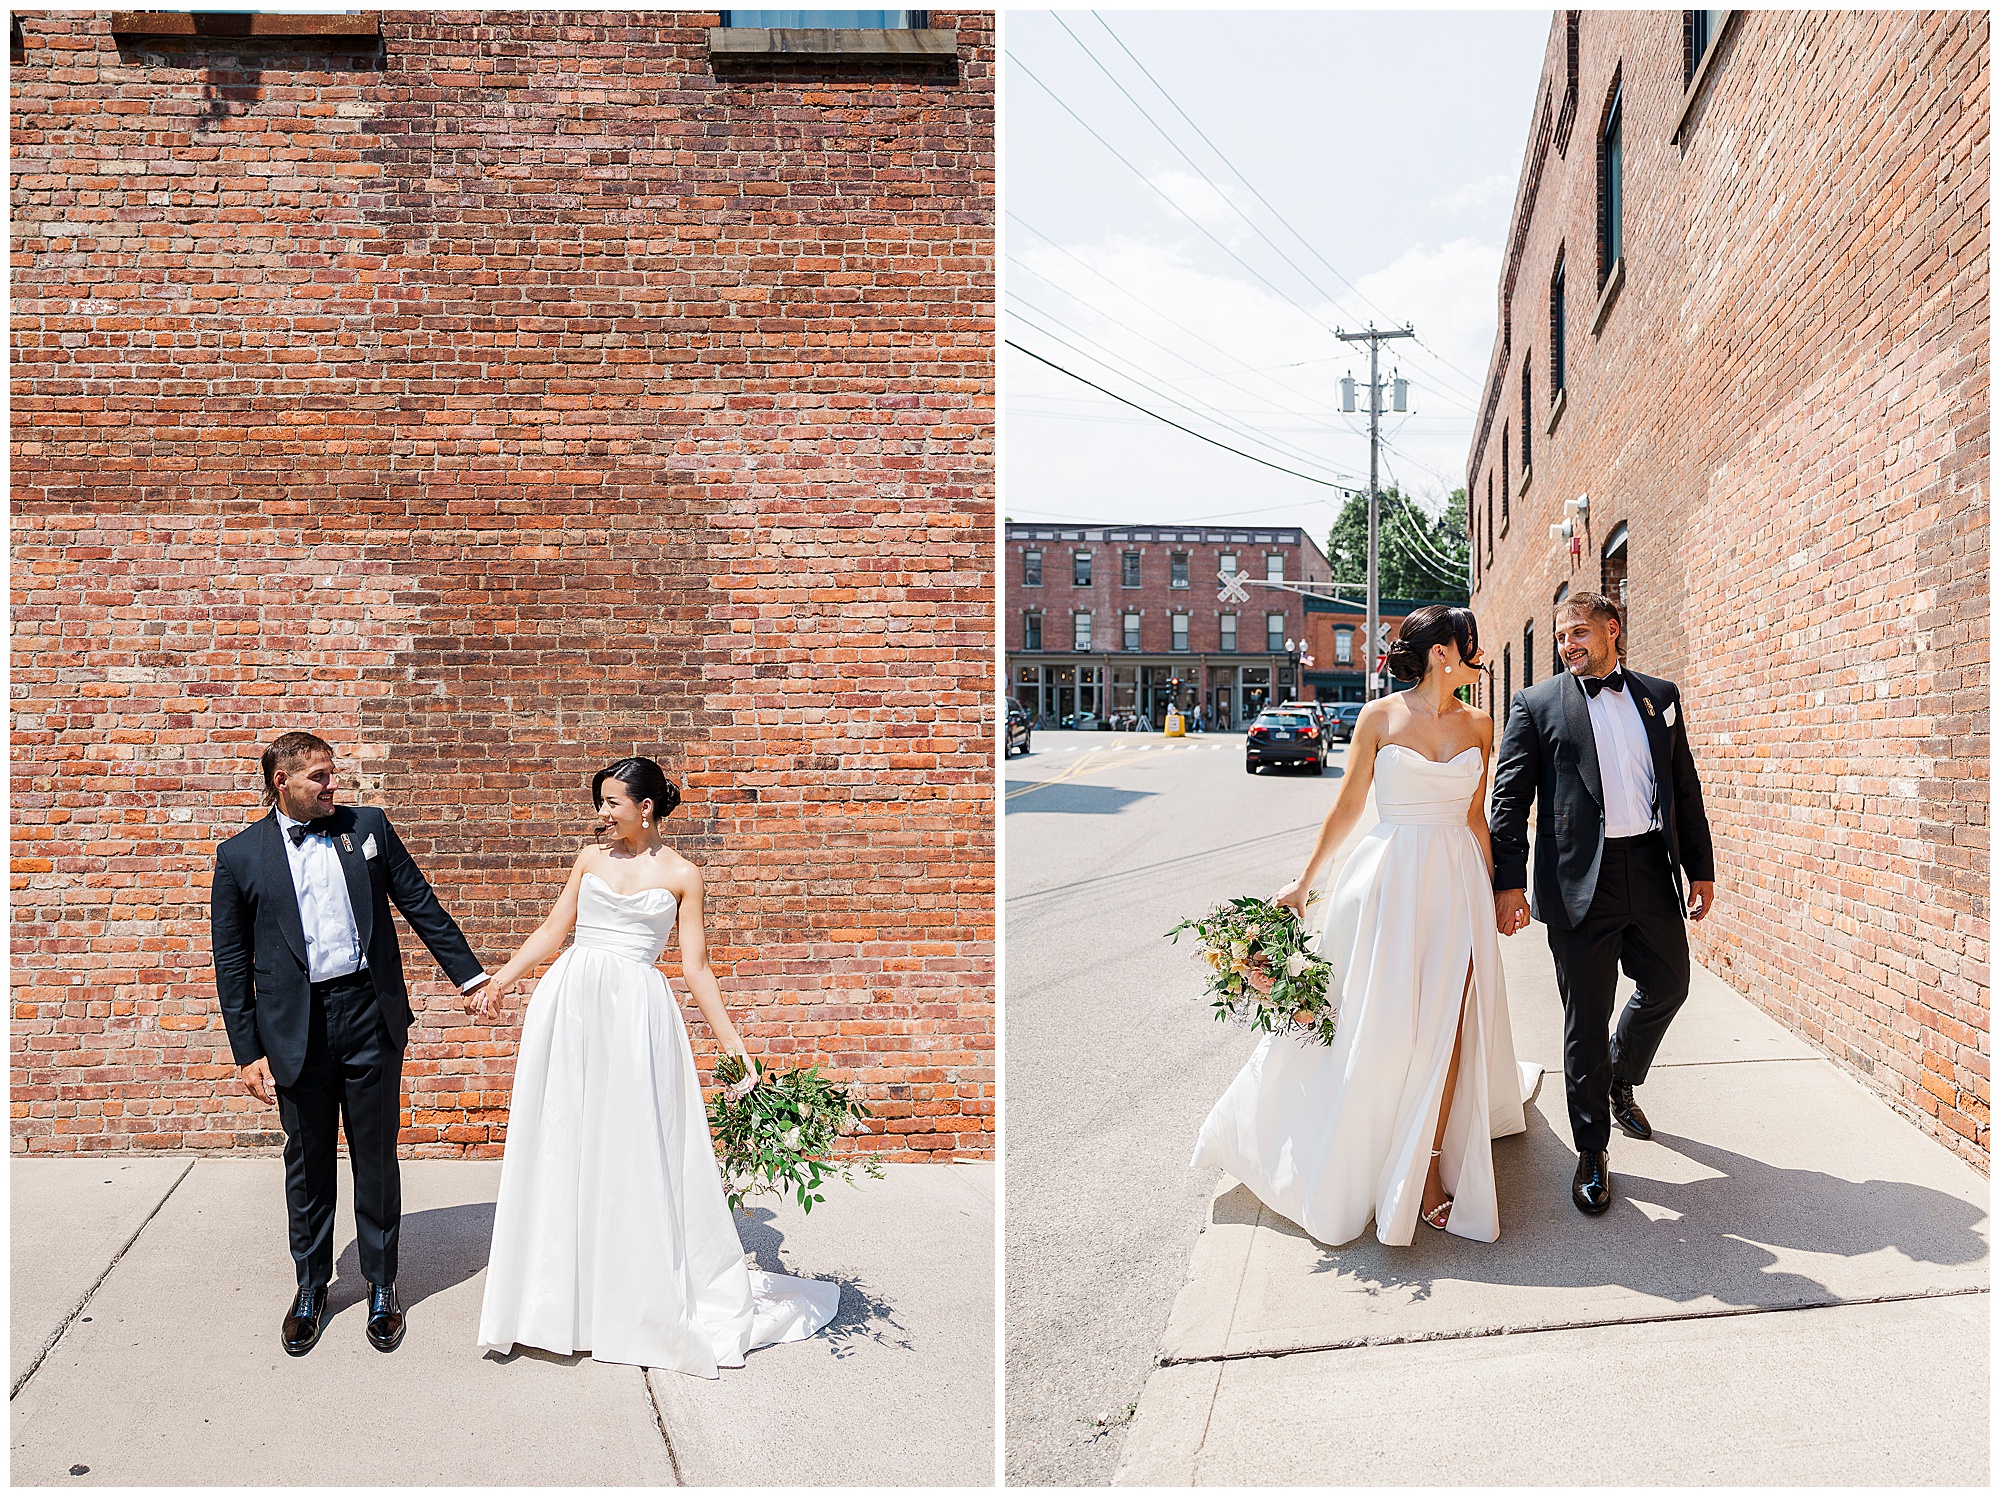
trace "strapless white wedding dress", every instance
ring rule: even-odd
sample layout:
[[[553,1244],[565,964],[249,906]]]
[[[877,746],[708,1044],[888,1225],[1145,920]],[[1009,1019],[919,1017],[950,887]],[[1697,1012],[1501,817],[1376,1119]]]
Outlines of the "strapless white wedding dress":
[[[1489,876],[1466,817],[1483,772],[1477,746],[1442,764],[1404,745],[1388,744],[1377,754],[1372,785],[1380,823],[1364,837],[1337,877],[1317,950],[1332,964],[1340,1017],[1332,1046],[1268,1035],[1212,1110],[1201,1131],[1192,1164],[1220,1168],[1247,1185],[1260,1200],[1324,1244],[1341,1245],[1361,1235],[1372,1216],[1382,1243],[1406,1246],[1413,1237],[1462,999],[1468,1012],[1454,1103],[1442,1142],[1441,1181],[1455,1200],[1446,1230],[1461,1237],[1492,1242],[1500,1231],[1489,1140],[1525,1130],[1524,1104],[1534,1093],[1541,1067],[1515,1061]]]
[[[749,1348],[808,1337],[835,1317],[839,1285],[766,1273],[747,1267],[711,1145],[697,1073],[680,1010],[655,962],[676,926],[676,900],[664,889],[621,895],[590,873],[581,882],[574,939],[537,987],[526,1013],[517,1062],[479,1333],[479,1346],[504,1351],[518,1344],[566,1354],[587,1349],[595,1359],[715,1377],[720,1366],[741,1366]]]

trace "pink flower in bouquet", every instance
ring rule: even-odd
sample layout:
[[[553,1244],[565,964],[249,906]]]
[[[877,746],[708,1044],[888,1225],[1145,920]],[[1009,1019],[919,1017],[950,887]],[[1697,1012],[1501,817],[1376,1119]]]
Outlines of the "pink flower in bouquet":
[[[1274,980],[1267,969],[1261,966],[1252,966],[1246,975],[1250,984],[1260,993],[1269,993],[1274,985]]]

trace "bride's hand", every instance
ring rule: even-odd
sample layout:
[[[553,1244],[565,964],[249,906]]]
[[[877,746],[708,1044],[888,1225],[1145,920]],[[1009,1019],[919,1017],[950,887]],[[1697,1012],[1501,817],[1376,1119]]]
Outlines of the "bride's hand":
[[[498,980],[489,980],[467,996],[466,1008],[469,1014],[483,1022],[490,1020],[499,1011],[502,1001],[515,984],[510,982],[503,986]]]
[[[1273,903],[1289,908],[1303,921],[1305,917],[1309,891],[1304,878],[1292,880],[1273,897]]]
[[[746,1054],[739,1057],[744,1066],[744,1075],[736,1082],[729,1085],[726,1089],[726,1094],[730,1101],[740,1101],[754,1089],[761,1077],[761,1072],[754,1059]]]

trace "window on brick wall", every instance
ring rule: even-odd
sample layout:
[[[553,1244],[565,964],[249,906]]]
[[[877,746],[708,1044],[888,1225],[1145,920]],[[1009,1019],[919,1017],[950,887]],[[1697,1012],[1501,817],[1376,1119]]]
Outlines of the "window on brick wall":
[[[1073,557],[1073,585],[1080,587],[1090,586],[1092,581],[1092,554],[1088,552],[1074,552]]]
[[[1627,610],[1627,579],[1628,529],[1626,522],[1620,522],[1612,531],[1603,548],[1601,565],[1602,589],[1605,595],[1618,604],[1621,610]]]
[[[1024,649],[1038,651],[1043,649],[1043,615],[1038,611],[1029,611],[1024,616]]]
[[[1521,469],[1525,480],[1532,471],[1532,423],[1533,419],[1531,395],[1531,355],[1524,355],[1521,378],[1521,419],[1522,431],[1521,454]],[[1506,518],[1506,505],[1503,500],[1503,526]]]
[[[1727,9],[1695,10],[1684,12],[1684,87],[1691,86],[1702,59],[1719,38],[1725,21],[1730,13]]]
[[[1089,651],[1092,647],[1092,614],[1087,611],[1074,615],[1073,628],[1074,649],[1080,652]]]
[[[1493,529],[1494,525],[1492,476],[1490,474],[1484,527],[1485,531],[1485,561],[1489,568],[1493,557]],[[1504,488],[1504,467],[1502,482]]]
[[[1598,143],[1598,288],[1602,291],[1622,257],[1623,180],[1622,83],[1615,81],[1606,109]]]
[[[1185,552],[1173,552],[1170,558],[1170,586],[1174,588],[1189,588],[1189,555]]]
[[[1219,575],[1226,578],[1234,578],[1238,570],[1238,559],[1236,554],[1232,552],[1224,552],[1219,554]]]
[[[1237,651],[1238,617],[1233,614],[1219,615],[1219,648],[1222,653],[1233,653]]]
[[[1503,645],[1501,690],[1497,713],[1499,725],[1503,728],[1513,692],[1513,681],[1511,643]]]
[[[1187,652],[1189,648],[1189,615],[1185,613],[1175,613],[1171,620],[1171,649],[1175,652]]]
[[[1353,663],[1353,646],[1354,634],[1351,629],[1340,629],[1335,632],[1335,658],[1337,664],[1348,665]]]
[[[1559,674],[1563,668],[1559,650],[1559,642],[1552,628],[1551,643],[1552,652],[1551,659],[1551,674]],[[1566,600],[1569,590],[1568,583],[1563,583],[1556,589],[1553,599],[1553,607],[1558,608]]]
[[[1043,585],[1042,565],[1043,561],[1043,553],[1038,549],[1028,549],[1023,554],[1023,576],[1022,581],[1024,586],[1039,587]]]
[[[904,10],[732,10],[722,12],[722,26],[735,28],[875,30],[920,29],[927,25],[927,12]]]
[[[1511,474],[1513,470],[1510,457],[1509,429],[1503,424],[1498,475],[1498,484],[1502,498],[1503,514],[1506,506],[1506,496],[1511,487]],[[1489,513],[1489,547],[1491,539],[1491,517]]]
[[[1566,376],[1566,333],[1565,266],[1563,253],[1559,250],[1551,282],[1549,314],[1550,326],[1550,393],[1552,401],[1563,392]]]
[[[1140,553],[1133,551],[1125,551],[1121,557],[1121,586],[1129,588],[1136,588],[1140,586]]]
[[[1285,648],[1285,617],[1283,613],[1267,614],[1267,633],[1266,650],[1271,653],[1283,653]]]
[[[1532,619],[1523,625],[1522,686],[1524,690],[1533,684],[1534,630]]]
[[[1267,554],[1265,580],[1270,581],[1284,581],[1284,565],[1285,559],[1282,553]]]
[[[1140,621],[1141,617],[1138,613],[1128,612],[1123,617],[1123,648],[1127,651],[1138,651],[1140,647]]]

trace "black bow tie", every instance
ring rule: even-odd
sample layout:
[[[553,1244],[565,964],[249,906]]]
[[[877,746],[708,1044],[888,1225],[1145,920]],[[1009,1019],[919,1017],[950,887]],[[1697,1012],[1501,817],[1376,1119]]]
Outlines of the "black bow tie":
[[[1626,689],[1626,678],[1621,669],[1614,669],[1610,674],[1600,678],[1579,678],[1588,696],[1593,698],[1602,690],[1622,692]]]
[[[330,838],[334,835],[334,817],[325,817],[310,822],[294,824],[286,829],[293,846],[300,846],[308,836],[320,835]]]

